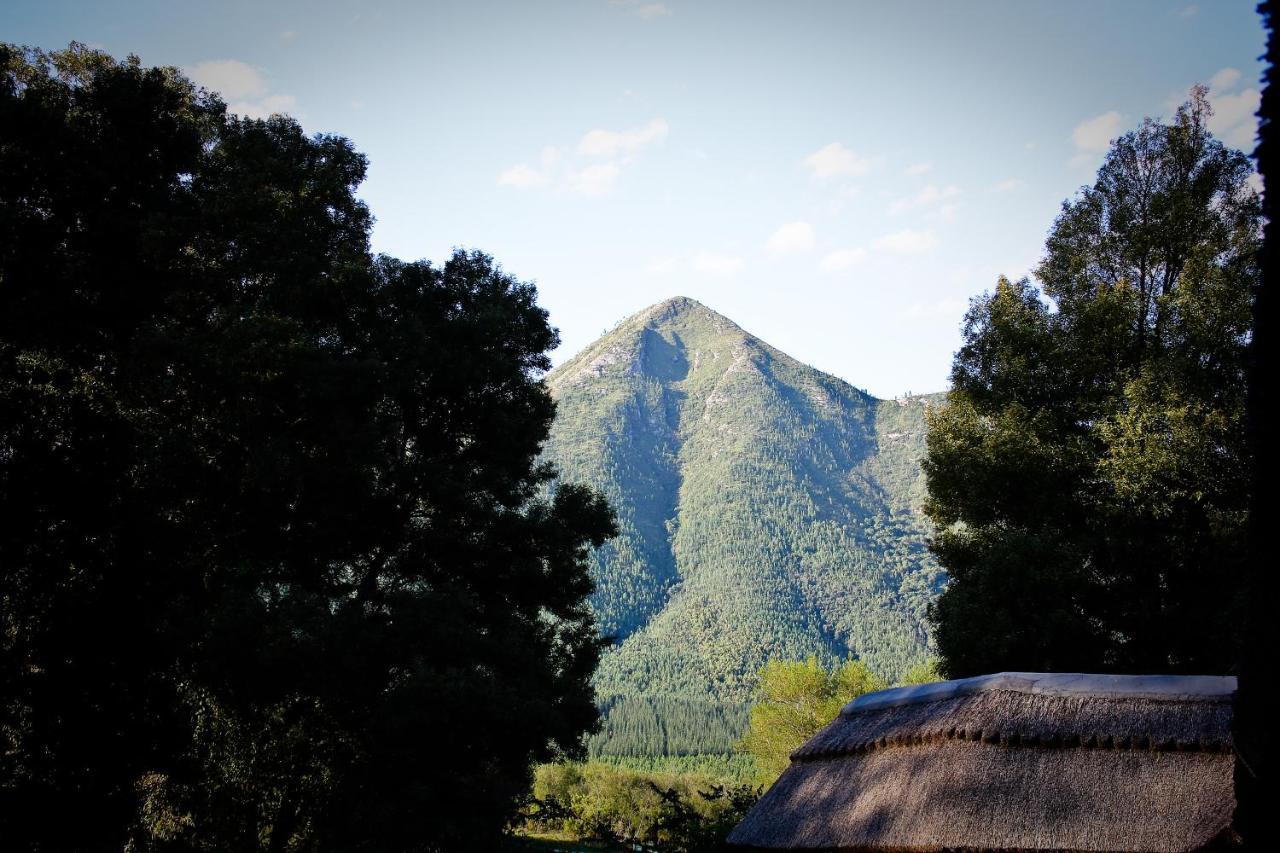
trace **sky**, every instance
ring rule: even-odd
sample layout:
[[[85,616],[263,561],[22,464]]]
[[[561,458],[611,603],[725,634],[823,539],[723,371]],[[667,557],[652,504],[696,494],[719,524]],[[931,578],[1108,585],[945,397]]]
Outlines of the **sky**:
[[[1251,151],[1265,36],[1252,0],[1184,2],[769,2],[681,0],[566,0],[562,2],[249,2],[5,0],[0,6],[0,40],[52,49],[75,40],[149,64],[179,66],[243,115],[288,112],[309,132],[346,135],[371,161],[361,195],[376,218],[373,248],[405,259],[443,261],[455,247],[484,250],[518,279],[533,281],[563,340],[552,359],[561,363],[625,317],[673,295],[694,297],[785,352],[881,397],[943,390],[969,298],[1032,271],[1061,203],[1091,181],[1111,139],[1151,117],[1169,118],[1195,82],[1210,85],[1214,133],[1231,145]]]

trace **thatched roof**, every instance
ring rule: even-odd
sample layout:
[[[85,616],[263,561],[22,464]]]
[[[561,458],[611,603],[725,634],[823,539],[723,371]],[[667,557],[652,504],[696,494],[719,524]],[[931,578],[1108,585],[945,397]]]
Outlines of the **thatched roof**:
[[[995,675],[888,690],[860,697],[792,755],[792,764],[728,838],[733,846],[749,849],[885,850],[893,851],[996,850],[1181,851],[1228,843],[1234,804],[1231,711],[1236,684],[1232,677],[1132,676],[1002,673]]]

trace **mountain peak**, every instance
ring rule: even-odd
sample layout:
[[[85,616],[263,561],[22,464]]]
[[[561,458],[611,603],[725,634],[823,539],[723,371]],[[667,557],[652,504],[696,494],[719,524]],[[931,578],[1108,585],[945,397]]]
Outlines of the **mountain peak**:
[[[722,327],[726,324],[738,328],[731,320],[696,300],[685,296],[674,296],[653,305],[632,316],[647,324],[660,324],[667,323],[680,319],[701,319]]]
[[[612,329],[557,368],[548,377],[548,384],[554,396],[565,387],[595,380],[608,373],[640,374],[653,365],[643,365],[646,351],[651,354],[657,349],[674,348],[668,355],[674,357],[676,349],[683,352],[687,344],[722,350],[727,356],[734,347],[755,339],[727,317],[688,297],[676,296],[650,306],[622,320]]]
[[[646,311],[650,312],[661,311],[686,311],[698,308],[706,308],[703,304],[692,298],[680,295],[677,295],[666,299],[649,307]]]
[[[914,511],[923,485],[918,462],[924,442],[924,406],[877,400],[769,345],[696,300],[677,295],[631,315],[547,377],[559,409],[545,451],[567,482],[588,482],[608,497],[617,514],[620,536],[596,552],[594,611],[604,632],[621,640],[602,664],[595,683],[601,695],[647,693],[748,699],[760,669],[769,658],[838,661],[855,655],[889,677],[929,650],[923,613],[941,581],[926,545],[927,529]]]

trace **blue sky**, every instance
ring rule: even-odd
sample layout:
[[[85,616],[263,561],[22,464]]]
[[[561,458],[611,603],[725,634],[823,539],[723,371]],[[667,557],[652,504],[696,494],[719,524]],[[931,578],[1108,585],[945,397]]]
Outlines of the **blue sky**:
[[[966,301],[1003,275],[1021,276],[1033,267],[1060,203],[1093,176],[1110,139],[1149,116],[1169,116],[1194,82],[1211,84],[1215,132],[1231,144],[1251,149],[1264,35],[1252,0],[1184,2],[700,2],[696,0],[574,0],[570,2],[99,2],[7,0],[0,9],[0,40],[52,48],[76,39],[151,64],[180,65],[243,113],[291,112],[308,131],[345,134],[371,159],[369,178],[360,191],[377,218],[373,247],[404,258],[443,259],[454,246],[484,249],[517,277],[535,280],[564,342],[554,357],[561,362],[626,315],[672,295],[694,296],[790,354],[884,397],[944,389]]]

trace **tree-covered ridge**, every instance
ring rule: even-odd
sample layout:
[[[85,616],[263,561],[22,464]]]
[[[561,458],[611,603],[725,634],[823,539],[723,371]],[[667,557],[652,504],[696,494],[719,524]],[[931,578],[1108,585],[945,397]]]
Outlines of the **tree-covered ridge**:
[[[940,585],[941,574],[925,548],[925,527],[914,509],[923,493],[917,460],[923,452],[925,396],[883,401],[789,357],[694,300],[675,297],[630,317],[547,378],[559,410],[545,454],[569,480],[589,483],[602,491],[616,511],[621,535],[596,552],[594,608],[603,630],[620,641],[606,656],[595,681],[600,695],[671,694],[738,702],[748,700],[758,671],[769,659],[817,657],[828,665],[854,655],[890,678],[926,653],[925,611]]]

